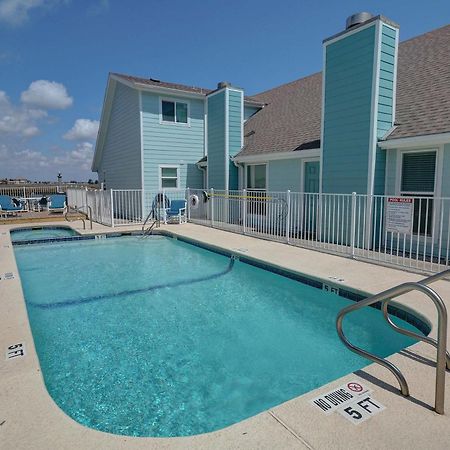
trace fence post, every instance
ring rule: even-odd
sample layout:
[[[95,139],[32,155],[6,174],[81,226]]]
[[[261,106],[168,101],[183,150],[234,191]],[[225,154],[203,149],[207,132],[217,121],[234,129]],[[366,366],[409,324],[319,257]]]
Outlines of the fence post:
[[[189,186],[186,190],[186,195],[185,193],[187,200],[187,220],[190,221],[190,190]]]
[[[115,228],[114,227],[114,210],[113,195],[113,191],[114,190],[110,189],[110,204],[111,222],[111,227]]]
[[[352,259],[355,255],[355,250],[356,228],[356,192],[352,192],[351,209],[351,253]]]
[[[247,220],[247,190],[245,189],[244,188],[242,192],[243,194],[243,209],[242,213],[243,221],[243,234],[246,234]]]
[[[287,196],[286,201],[287,205],[286,224],[286,241],[289,245],[290,241],[290,217],[291,213],[290,208],[291,210],[291,204],[290,206],[291,201],[290,190],[287,190]]]
[[[23,187],[23,197],[25,200],[26,196],[26,189],[27,188]]]
[[[210,196],[211,214],[211,220],[210,218],[211,223],[210,226],[213,227],[214,225],[214,190],[212,187],[210,190]]]

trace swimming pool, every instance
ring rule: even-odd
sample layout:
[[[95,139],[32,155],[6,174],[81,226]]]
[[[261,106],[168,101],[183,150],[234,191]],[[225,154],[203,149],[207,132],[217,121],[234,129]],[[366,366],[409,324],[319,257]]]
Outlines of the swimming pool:
[[[340,342],[334,329],[337,312],[352,301],[339,296],[210,251],[169,238],[156,236],[149,238],[128,237],[14,247],[34,338],[47,390],[61,409],[81,424],[110,433],[138,436],[185,436],[216,430],[240,421],[367,365],[368,361],[350,352]],[[344,324],[345,332],[353,342],[381,356],[386,356],[414,343],[412,339],[394,332],[380,317],[380,311],[367,308],[350,315]],[[404,321],[401,326],[412,329]]]
[[[23,228],[14,229],[10,231],[11,237],[12,242],[19,242],[33,240],[37,240],[50,239],[70,237],[79,235],[76,231],[71,228],[67,227],[59,226],[45,226],[41,227]]]

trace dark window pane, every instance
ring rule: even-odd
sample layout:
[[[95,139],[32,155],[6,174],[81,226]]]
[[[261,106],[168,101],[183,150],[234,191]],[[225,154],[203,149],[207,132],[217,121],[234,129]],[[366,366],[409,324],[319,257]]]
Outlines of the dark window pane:
[[[264,165],[255,165],[257,166],[252,166],[254,167],[255,175],[255,184],[254,188],[261,189],[265,189],[266,187],[266,166]]]
[[[162,117],[163,121],[167,121],[174,122],[175,120],[175,103],[173,102],[166,101],[162,101]]]
[[[402,168],[401,191],[406,192],[434,192],[435,176],[436,154],[435,152],[424,152],[422,153],[403,153]]]
[[[176,188],[177,186],[177,179],[175,178],[162,178],[162,188]]]
[[[177,168],[175,167],[162,167],[161,170],[162,177],[177,177]]]
[[[433,217],[434,200],[430,197],[425,197],[419,198],[415,197],[413,201],[414,205],[413,214],[413,234],[418,235],[416,234],[430,236],[432,235]],[[405,194],[404,196],[412,197],[414,195],[409,195]]]
[[[188,108],[186,103],[178,103],[177,101],[176,108],[176,121],[180,123],[187,123],[188,121],[188,116],[187,112]]]

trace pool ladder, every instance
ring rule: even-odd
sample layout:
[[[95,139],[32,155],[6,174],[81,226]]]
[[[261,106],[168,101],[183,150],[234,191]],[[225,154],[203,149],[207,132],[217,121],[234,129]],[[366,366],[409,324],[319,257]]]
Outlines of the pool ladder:
[[[68,206],[67,210],[64,216],[66,221],[70,222],[78,220],[81,220],[83,223],[83,228],[85,231],[86,227],[85,219],[89,219],[90,227],[91,231],[93,229],[92,222],[92,209],[90,206],[86,205],[87,206],[76,207],[78,206]],[[80,215],[75,218],[71,219],[70,217],[70,213],[77,213]],[[83,208],[86,208],[87,212],[82,211]]]
[[[154,217],[154,210],[152,209],[147,216],[142,226],[142,238],[151,234],[154,227],[159,227],[160,225],[160,221],[159,217],[157,218]],[[147,229],[144,228],[151,217],[152,215],[153,217],[153,221],[152,221]]]
[[[447,337],[447,312],[446,307],[441,297],[432,289],[428,285],[445,277],[450,274],[450,269],[441,272],[424,279],[418,282],[407,282],[384,291],[349,306],[341,310],[338,315],[336,321],[336,326],[338,334],[342,342],[352,351],[381,365],[391,371],[399,383],[402,395],[409,396],[409,388],[405,378],[399,368],[389,361],[373,354],[352,344],[343,333],[342,324],[344,317],[349,313],[360,309],[364,307],[373,305],[378,302],[381,302],[381,307],[384,317],[392,328],[400,333],[414,338],[427,343],[437,348],[436,368],[435,395],[435,412],[439,414],[444,414],[445,392],[445,381],[446,369],[450,370],[450,356],[446,349]],[[415,290],[421,292],[427,296],[432,300],[436,307],[438,315],[438,331],[436,340],[429,337],[421,335],[400,327],[393,323],[389,315],[388,308],[389,302],[394,298]]]

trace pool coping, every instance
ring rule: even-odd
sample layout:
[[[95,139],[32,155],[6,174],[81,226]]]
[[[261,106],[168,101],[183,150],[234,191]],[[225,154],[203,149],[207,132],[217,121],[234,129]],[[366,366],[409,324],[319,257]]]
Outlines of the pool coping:
[[[5,320],[14,319],[12,323],[6,323],[9,333],[0,333],[2,344],[11,337],[12,330],[18,335],[19,331],[27,335],[27,363],[19,370],[6,370],[0,384],[4,390],[3,382],[21,378],[31,384],[47,410],[44,415],[52,415],[52,421],[70,429],[69,435],[81,435],[86,448],[96,448],[101,441],[110,448],[122,448],[126,441],[131,448],[162,448],[173,448],[191,445],[197,448],[202,447],[207,443],[216,447],[226,447],[231,442],[242,442],[242,436],[250,435],[260,445],[284,441],[287,448],[313,448],[313,446],[280,417],[279,411],[291,404],[308,398],[317,391],[322,391],[329,385],[335,384],[341,380],[337,380],[264,412],[218,431],[194,436],[172,438],[134,437],[113,435],[84,427],[66,416],[55,404],[47,392],[41,375],[29,325],[22,291],[12,246],[8,231],[6,247],[4,236],[0,236],[0,245],[8,254],[4,261],[0,261],[0,274],[4,269],[4,262],[17,275],[16,279],[7,281],[15,285],[15,289],[9,289],[14,304],[12,308],[15,314],[11,315],[11,311],[6,311],[7,314],[0,314],[0,324],[5,326]],[[225,252],[226,256],[233,255],[246,262],[274,266],[273,262],[232,250],[223,246],[215,245],[185,234],[186,228],[176,228],[163,231],[159,234],[169,235],[190,243],[197,243],[214,251]],[[292,271],[289,267],[279,266],[280,270],[302,276],[304,272]],[[99,234],[106,234],[97,230],[91,233],[87,232],[81,234],[92,239]],[[121,231],[106,229],[108,235],[114,237],[123,233]],[[322,277],[316,279],[342,288],[341,284],[334,283]],[[424,316],[416,308],[406,305],[415,315]],[[423,349],[423,343],[413,345],[414,348],[420,347],[422,354],[430,354]],[[0,284],[0,293],[4,293],[4,285]],[[0,227],[0,232],[9,227],[4,225]],[[243,428],[253,431],[241,433]],[[2,301],[0,312],[3,312],[4,305]],[[248,448],[253,448],[247,440]],[[343,379],[355,376],[350,374]],[[351,288],[352,293],[359,290]],[[1,434],[6,428],[0,428]],[[123,232],[129,234],[134,230]],[[262,443],[257,439],[264,438]],[[396,270],[383,268],[387,271]],[[433,329],[436,323],[432,321]],[[367,366],[373,368],[373,363]],[[406,307],[400,302],[402,308]],[[30,377],[34,380],[30,383]],[[20,228],[24,228],[22,223]],[[196,227],[205,228],[198,225]]]

